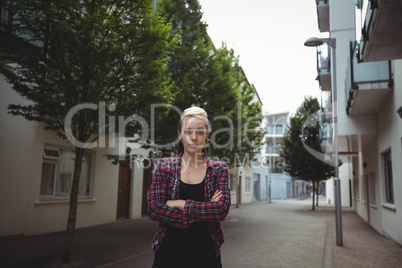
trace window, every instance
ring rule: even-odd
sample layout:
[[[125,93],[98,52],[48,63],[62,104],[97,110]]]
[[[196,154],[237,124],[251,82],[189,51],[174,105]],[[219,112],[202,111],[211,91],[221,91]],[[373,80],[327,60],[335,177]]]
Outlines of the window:
[[[389,151],[383,154],[384,172],[385,185],[386,197],[386,202],[389,203],[394,204],[394,196],[393,187],[392,168],[392,158],[391,151]]]
[[[231,191],[235,191],[236,189],[236,184],[235,175],[233,174],[229,174],[229,188]]]
[[[73,150],[63,149],[45,148],[43,158],[40,194],[41,199],[68,199],[70,196],[74,169],[75,153]],[[84,156],[81,170],[81,174],[78,197],[89,197],[90,191],[91,165],[91,153],[87,152]]]
[[[271,169],[270,172],[273,173],[283,173],[283,168],[282,170],[283,164],[284,163],[280,160],[275,160],[274,158],[274,165]]]
[[[276,134],[283,134],[282,131],[282,125],[276,125]]]
[[[370,173],[369,178],[369,200],[371,205],[376,205],[375,187],[375,175],[374,173]]]
[[[279,152],[281,147],[281,143],[276,143],[276,149],[275,149],[277,153]]]
[[[245,187],[245,191],[246,193],[250,193],[251,178],[250,177],[246,177],[246,182],[244,183],[246,183]]]

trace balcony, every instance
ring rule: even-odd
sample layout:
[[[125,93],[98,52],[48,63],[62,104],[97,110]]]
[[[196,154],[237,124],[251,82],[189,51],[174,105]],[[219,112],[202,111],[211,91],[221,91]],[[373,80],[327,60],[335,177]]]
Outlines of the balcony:
[[[398,0],[362,0],[358,2],[356,13],[357,18],[361,17],[360,22],[361,23],[360,27],[356,27],[357,31],[361,30],[361,38],[356,40],[361,40],[361,48],[358,55],[359,59],[364,62],[379,61],[398,59],[402,59],[402,15],[402,1]]]
[[[277,155],[279,153],[280,147],[268,146],[265,148],[266,154],[270,154]]]
[[[318,123],[319,127],[319,139],[321,147],[322,152],[326,153],[334,151],[333,150],[333,123],[332,125],[333,119],[332,112],[320,112],[319,115],[319,119]]]
[[[283,173],[283,169],[278,167],[271,167],[273,168],[269,168],[269,172],[272,173]]]
[[[319,31],[322,32],[328,32],[329,30],[329,1],[327,0],[316,0],[317,14],[318,23]]]
[[[23,52],[28,54],[32,54],[39,53],[39,49],[43,47],[43,42],[39,40],[34,40],[29,36],[20,32],[13,30],[11,26],[16,22],[15,16],[12,13],[7,7],[7,5],[11,4],[11,1],[4,1],[0,3],[0,56],[3,56],[5,51],[10,50],[11,47],[13,51],[19,50]],[[13,62],[6,60],[4,61],[0,61],[0,65],[8,64]]]
[[[317,48],[317,71],[318,75],[316,79],[319,81],[319,84],[322,91],[331,91],[331,80],[330,59],[330,47],[326,44],[324,44],[318,47]]]
[[[391,68],[391,61],[359,62],[357,56],[359,48],[359,43],[355,42],[356,43],[351,43],[350,50],[351,55],[350,60],[350,87],[346,110],[349,115],[358,115],[377,114],[383,103],[392,90],[393,86],[393,82]]]

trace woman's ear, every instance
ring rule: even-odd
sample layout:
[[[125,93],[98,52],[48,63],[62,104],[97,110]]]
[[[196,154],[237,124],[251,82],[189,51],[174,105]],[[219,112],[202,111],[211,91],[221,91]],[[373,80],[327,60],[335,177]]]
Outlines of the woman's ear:
[[[178,136],[180,140],[182,139],[180,131],[178,129]]]

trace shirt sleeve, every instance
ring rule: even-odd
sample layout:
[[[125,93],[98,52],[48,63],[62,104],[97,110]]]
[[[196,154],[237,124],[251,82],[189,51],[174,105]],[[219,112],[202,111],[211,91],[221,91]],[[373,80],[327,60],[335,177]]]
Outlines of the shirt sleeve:
[[[183,216],[183,212],[180,210],[166,205],[167,200],[169,200],[168,195],[168,188],[170,179],[167,175],[168,171],[167,172],[168,166],[167,161],[161,160],[158,163],[154,172],[153,180],[147,194],[148,206],[148,215],[152,220],[164,223],[170,226],[185,229],[189,227],[189,224],[184,221]]]
[[[183,213],[184,221],[190,224],[194,222],[207,221],[220,221],[224,220],[228,213],[230,208],[231,202],[231,196],[229,186],[229,173],[226,164],[222,162],[216,169],[218,182],[218,189],[222,191],[222,195],[221,199],[217,202],[198,202],[191,200],[187,200],[184,207]]]

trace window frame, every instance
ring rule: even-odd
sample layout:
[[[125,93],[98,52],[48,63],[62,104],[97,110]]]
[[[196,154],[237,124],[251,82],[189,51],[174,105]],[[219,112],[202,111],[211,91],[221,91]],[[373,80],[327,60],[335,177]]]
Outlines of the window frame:
[[[53,193],[50,195],[41,195],[39,190],[39,201],[55,201],[70,200],[70,194],[65,196],[57,195],[57,187],[61,158],[62,154],[61,150],[69,151],[75,153],[74,148],[65,147],[59,146],[55,146],[45,145],[43,148],[43,153],[41,174],[40,179],[41,177],[40,185],[42,185],[43,167],[43,163],[50,163],[55,164],[55,170],[53,176]],[[87,150],[84,155],[90,155],[90,163],[88,167],[89,173],[89,183],[88,181],[89,190],[87,195],[80,195],[80,189],[78,195],[78,199],[88,199],[92,198],[93,185],[94,167],[94,155],[92,150]],[[50,156],[45,153],[46,150],[58,151],[58,157]],[[81,177],[83,171],[81,168]],[[80,185],[82,182],[80,179]],[[72,174],[74,171],[72,169]]]
[[[283,128],[282,124],[276,124],[275,127],[275,134],[281,135],[282,133],[283,135]]]
[[[40,199],[43,200],[55,199],[56,186],[55,179],[58,173],[58,161],[57,161],[53,159],[43,159],[42,163],[41,178],[41,186],[42,186],[43,172],[43,164],[47,163],[48,164],[53,164],[55,165],[53,177],[53,185],[52,194],[50,195],[43,195],[39,192]],[[41,188],[43,187],[39,187],[41,192]]]
[[[251,193],[251,177],[247,177],[249,176],[245,177],[245,193]]]
[[[232,192],[236,190],[236,185],[237,185],[236,181],[236,177],[235,174],[231,173],[229,173],[229,188],[231,192]]]
[[[393,206],[395,202],[394,187],[393,178],[392,157],[392,152],[390,148],[382,153],[382,159],[383,163],[382,168],[383,166],[383,171],[384,181],[383,179],[384,187],[384,193],[385,203],[392,204]]]
[[[44,147],[43,154],[43,158],[46,159],[60,160],[60,154],[61,156],[60,150],[61,149],[57,148]],[[47,151],[52,151],[56,152],[58,156],[47,155],[46,152]]]

